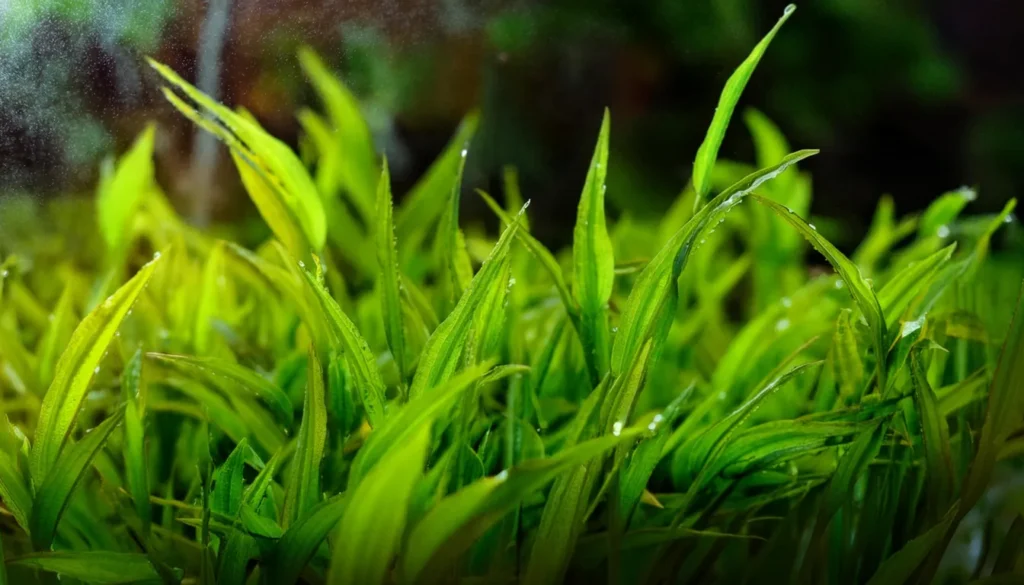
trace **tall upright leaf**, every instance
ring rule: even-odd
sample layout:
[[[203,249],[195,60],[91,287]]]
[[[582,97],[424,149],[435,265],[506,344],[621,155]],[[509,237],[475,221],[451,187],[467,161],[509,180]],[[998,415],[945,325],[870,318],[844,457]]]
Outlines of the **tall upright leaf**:
[[[378,426],[384,420],[385,386],[371,348],[354,324],[316,276],[302,268],[302,275],[319,312],[321,322],[325,323],[331,336],[332,343],[339,352],[344,350],[361,394],[362,403],[371,426]]]
[[[475,111],[466,115],[455,134],[438,159],[431,165],[426,174],[406,197],[395,216],[395,230],[398,236],[400,256],[404,264],[414,251],[418,251],[426,238],[429,230],[442,214],[445,205],[457,179],[462,159],[476,130],[479,120],[479,114]]]
[[[677,279],[697,239],[712,220],[716,219],[740,203],[744,197],[766,182],[772,180],[792,165],[817,153],[815,150],[802,150],[789,155],[776,165],[755,172],[723,191],[686,222],[669,240],[645,267],[635,282],[622,312],[619,328],[612,346],[610,369],[613,375],[621,375],[632,361],[642,345],[653,333],[657,317],[673,295]]]
[[[381,177],[378,183],[376,213],[376,232],[377,256],[379,266],[378,287],[380,291],[381,313],[383,317],[387,341],[401,378],[407,374],[405,336],[402,315],[402,307],[400,298],[401,278],[394,232],[393,207],[388,166],[385,159]]]
[[[592,379],[596,381],[607,369],[609,356],[608,305],[614,282],[614,253],[607,229],[605,215],[605,179],[607,172],[610,114],[605,110],[597,143],[587,175],[578,209],[573,242],[574,290],[576,299],[580,306],[582,330],[581,335],[586,357],[591,369]]]
[[[142,352],[139,348],[126,365],[122,377],[122,393],[125,403],[125,423],[123,453],[126,478],[136,511],[142,523],[144,537],[149,535],[152,514],[150,500],[147,458],[145,448],[145,397],[141,390],[142,384]]]
[[[348,88],[336,77],[332,75],[317,54],[307,46],[299,49],[299,61],[304,71],[309,78],[324,104],[331,122],[340,155],[338,159],[338,170],[342,183],[365,222],[370,223],[374,215],[374,198],[377,185],[378,171],[375,152],[369,128],[362,114],[358,101]]]
[[[763,55],[774,37],[785,22],[797,8],[791,4],[786,7],[782,16],[771,30],[754,48],[751,53],[728,79],[721,95],[706,136],[696,154],[693,171],[693,183],[696,194],[694,212],[704,204],[704,200],[710,189],[712,171],[715,165],[717,155],[733,112],[746,85]]]
[[[33,481],[37,485],[47,476],[65,444],[89,385],[102,359],[120,324],[142,292],[159,263],[159,257],[144,266],[134,277],[85,317],[75,330],[57,364],[54,379],[44,397],[36,425],[35,437],[30,462]]]
[[[324,395],[323,371],[312,347],[309,353],[302,421],[298,432],[296,449],[292,459],[284,506],[282,527],[287,527],[320,501],[320,466],[324,455],[327,433],[327,417]]]
[[[152,186],[154,179],[153,154],[155,126],[150,123],[137,138],[131,147],[118,162],[116,170],[110,180],[103,185],[97,196],[97,208],[100,233],[106,243],[109,253],[120,253],[130,233],[129,228],[143,197]]]
[[[454,309],[433,333],[423,349],[410,392],[410,397],[414,398],[448,379],[454,372],[475,316],[475,311],[491,289],[496,286],[504,287],[508,283],[498,280],[502,273],[503,259],[507,256],[512,239],[518,228],[518,221],[506,228]]]

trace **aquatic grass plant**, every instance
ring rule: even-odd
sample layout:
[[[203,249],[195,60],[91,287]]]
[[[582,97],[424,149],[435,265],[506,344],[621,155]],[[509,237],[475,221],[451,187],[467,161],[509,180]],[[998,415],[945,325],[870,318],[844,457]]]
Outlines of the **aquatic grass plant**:
[[[154,177],[152,127],[105,173],[95,199],[97,245],[86,246],[69,234],[48,236],[41,218],[28,238],[4,237],[0,299],[0,384],[5,419],[0,424],[0,583],[136,583],[264,584],[507,583],[848,583],[1017,582],[1024,562],[1024,505],[1005,489],[1024,451],[1024,264],[1014,250],[992,253],[994,238],[1012,225],[1013,200],[997,215],[964,216],[972,190],[942,194],[924,213],[897,218],[891,199],[882,199],[869,233],[852,255],[844,255],[810,224],[811,179],[798,165],[817,151],[791,150],[779,129],[755,109],[742,113],[756,150],[756,165],[717,159],[744,86],[792,7],[729,79],[694,163],[693,181],[658,220],[607,216],[604,196],[612,118],[606,111],[582,188],[571,250],[551,251],[531,235],[528,204],[510,168],[499,197],[478,193],[500,222],[499,234],[465,229],[459,218],[463,168],[478,118],[472,112],[422,179],[395,204],[386,161],[378,156],[356,98],[310,49],[298,57],[323,106],[298,113],[305,131],[303,157],[266,132],[250,114],[214,102],[164,65],[151,61],[171,105],[227,146],[244,186],[270,231],[254,249],[194,228],[177,216]],[[963,535],[983,534],[980,546],[964,546]],[[830,270],[807,269],[823,257]]]

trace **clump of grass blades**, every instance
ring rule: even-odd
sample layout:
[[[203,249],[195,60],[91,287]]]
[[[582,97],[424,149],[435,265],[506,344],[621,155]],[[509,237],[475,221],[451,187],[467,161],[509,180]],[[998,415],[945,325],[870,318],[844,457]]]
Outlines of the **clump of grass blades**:
[[[795,151],[766,116],[749,109],[743,117],[756,146],[757,166],[716,159],[722,137],[757,62],[792,11],[791,7],[729,79],[694,165],[693,180],[664,218],[609,220],[604,199],[611,122],[606,112],[583,186],[572,249],[555,254],[531,236],[527,208],[512,169],[505,176],[503,204],[480,192],[502,224],[500,238],[461,229],[459,218],[462,170],[478,118],[472,113],[422,180],[394,207],[386,161],[379,159],[355,98],[311,50],[298,57],[326,112],[303,110],[304,158],[264,131],[250,114],[219,105],[156,61],[166,97],[184,115],[223,141],[272,236],[254,250],[194,229],[176,215],[154,178],[152,127],[103,175],[95,205],[102,248],[87,263],[54,260],[54,245],[37,240],[6,253],[0,285],[0,386],[6,418],[0,426],[1,583],[50,583],[55,575],[85,583],[559,583],[930,583],[939,577],[997,582],[1021,576],[1024,508],[994,509],[990,484],[1019,461],[1024,413],[1024,311],[1019,293],[1022,265],[989,254],[992,238],[1011,216],[1013,201],[998,216],[960,217],[973,194],[965,189],[941,196],[923,213],[897,220],[890,200],[884,198],[866,240],[847,258],[808,222],[811,180],[797,165],[817,151]],[[964,568],[943,560],[964,520],[980,510],[987,525],[984,552]],[[809,253],[822,255],[833,271],[812,277],[806,267]],[[76,242],[64,240],[55,252],[71,259]]]

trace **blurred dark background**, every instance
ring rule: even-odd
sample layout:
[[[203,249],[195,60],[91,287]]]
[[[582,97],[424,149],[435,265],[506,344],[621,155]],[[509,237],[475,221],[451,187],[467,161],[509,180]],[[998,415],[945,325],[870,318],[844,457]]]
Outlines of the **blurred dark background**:
[[[124,149],[148,119],[159,121],[158,164],[161,183],[185,215],[208,209],[216,221],[234,221],[254,214],[223,152],[211,178],[194,180],[196,131],[164,102],[141,56],[150,54],[195,81],[201,68],[224,103],[248,107],[270,131],[295,146],[300,136],[294,113],[300,106],[320,107],[297,65],[296,48],[305,42],[316,48],[362,99],[379,148],[387,153],[398,193],[403,193],[442,149],[463,114],[478,105],[484,120],[471,150],[464,187],[498,191],[502,164],[517,165],[539,236],[553,245],[566,244],[603,107],[612,112],[609,196],[616,213],[657,214],[664,210],[685,184],[725,79],[781,14],[786,2],[755,0],[120,0],[0,0],[0,196],[26,192],[43,199],[65,193],[91,193],[102,157]],[[1024,187],[1024,2],[1003,0],[816,0],[803,2],[773,43],[740,102],[762,110],[780,126],[794,148],[817,147],[823,152],[805,166],[814,175],[814,215],[841,219],[836,237],[848,245],[863,233],[880,195],[893,194],[899,213],[921,209],[936,195],[964,184],[980,188],[974,212],[995,210]],[[749,137],[737,115],[719,156],[746,161],[754,159]],[[485,215],[475,198],[465,197],[468,216]]]

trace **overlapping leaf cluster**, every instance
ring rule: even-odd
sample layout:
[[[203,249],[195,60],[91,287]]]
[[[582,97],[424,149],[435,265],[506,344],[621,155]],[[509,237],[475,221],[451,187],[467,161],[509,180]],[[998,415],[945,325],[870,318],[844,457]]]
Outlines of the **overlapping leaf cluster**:
[[[300,63],[323,101],[325,116],[308,109],[299,114],[307,135],[302,159],[247,114],[219,105],[158,62],[167,97],[180,112],[222,140],[273,236],[255,250],[192,229],[174,213],[153,177],[152,128],[103,176],[96,212],[106,252],[87,270],[72,262],[52,266],[52,246],[22,249],[4,258],[0,295],[0,379],[5,417],[0,429],[1,583],[52,583],[53,576],[84,583],[344,584],[517,582],[930,583],[939,573],[962,576],[941,561],[974,509],[1010,524],[992,522],[983,556],[971,560],[966,575],[994,582],[1019,577],[1024,561],[1024,506],[994,511],[990,486],[1024,448],[1024,310],[1019,294],[1024,262],[990,255],[992,238],[1012,219],[1013,201],[997,216],[960,217],[971,191],[944,194],[922,214],[898,219],[886,198],[862,246],[848,258],[806,222],[812,182],[796,165],[815,151],[792,151],[772,122],[752,109],[743,116],[756,146],[757,166],[716,159],[742,89],[791,8],[728,81],[687,188],[661,219],[607,218],[604,195],[612,123],[606,112],[582,191],[572,249],[556,254],[530,235],[527,208],[512,169],[506,174],[501,204],[480,192],[503,226],[498,238],[461,228],[462,170],[478,118],[472,113],[422,180],[395,207],[386,161],[379,159],[355,98],[311,51],[301,52]],[[812,275],[807,262],[823,257],[832,269]]]

